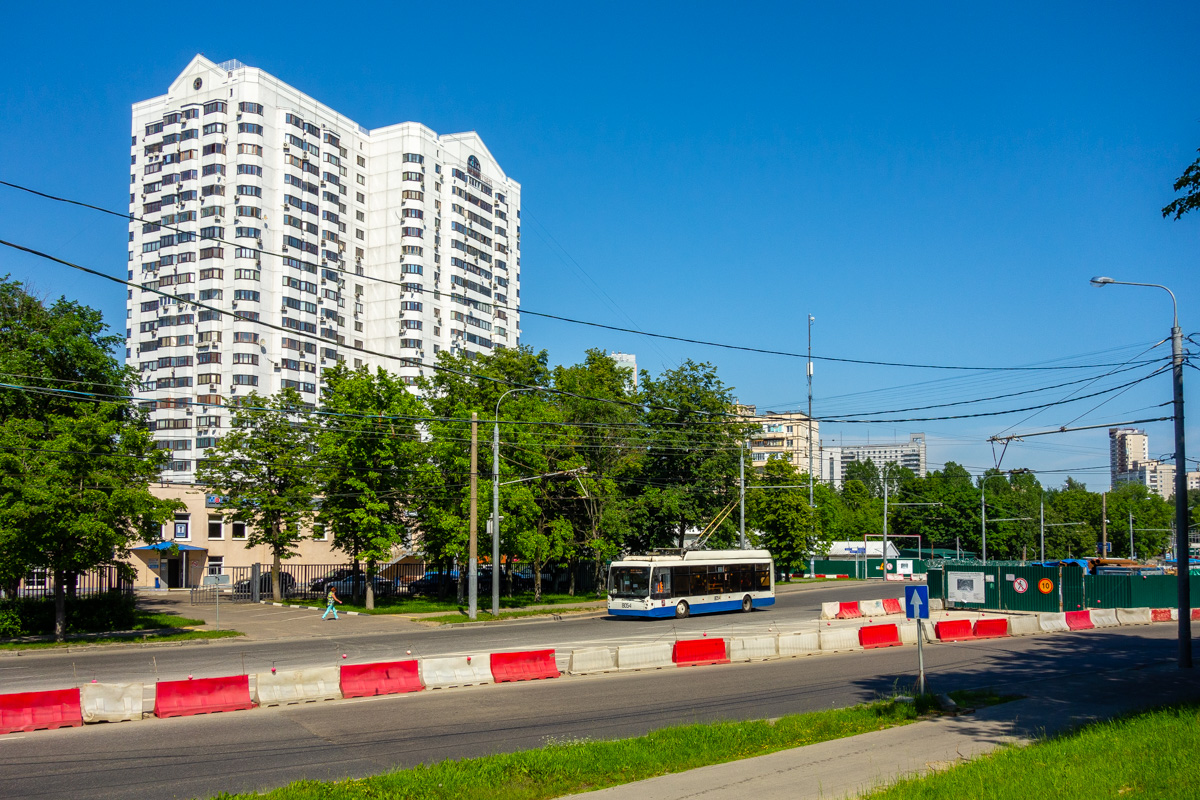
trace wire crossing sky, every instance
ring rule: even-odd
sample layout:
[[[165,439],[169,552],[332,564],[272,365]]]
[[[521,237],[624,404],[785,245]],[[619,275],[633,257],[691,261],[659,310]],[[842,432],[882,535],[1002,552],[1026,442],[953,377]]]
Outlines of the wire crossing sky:
[[[561,363],[577,363],[588,346],[637,354],[639,366],[655,374],[688,358],[713,362],[741,400],[772,411],[805,407],[806,317],[814,315],[813,347],[816,363],[814,409],[829,443],[906,440],[909,432],[926,432],[930,463],[992,464],[987,436],[1059,427],[1158,417],[1171,385],[1165,373],[1090,399],[1084,396],[1143,378],[1161,365],[1170,324],[1170,301],[1157,290],[1087,285],[1092,275],[1169,285],[1178,297],[1185,334],[1199,330],[1200,218],[1162,219],[1175,180],[1200,149],[1200,8],[1194,3],[858,5],[850,8],[771,3],[736,9],[712,3],[415,7],[368,3],[356,5],[353,54],[319,59],[278,27],[278,7],[239,8],[236,24],[164,5],[150,14],[111,14],[105,7],[69,2],[47,10],[30,4],[9,10],[8,89],[0,95],[0,180],[109,209],[127,208],[130,104],[157,95],[196,53],[259,66],[370,128],[415,119],[442,133],[475,130],[522,188],[522,341]],[[125,277],[128,221],[6,188],[0,192],[0,237],[112,276]],[[0,268],[46,297],[64,294],[100,308],[115,331],[124,329],[125,288],[5,247]],[[1013,443],[1004,462],[1106,486],[1107,435],[1103,429]],[[1152,458],[1171,451],[1170,423],[1147,424]],[[447,43],[482,34],[487,44],[471,58]],[[327,7],[299,2],[287,8],[298,19],[320,19]],[[972,367],[948,375],[889,364]],[[884,423],[863,420],[968,416],[964,419]],[[990,418],[978,414],[1027,406],[1025,415]],[[1001,366],[1051,367],[1047,370],[999,371]]]

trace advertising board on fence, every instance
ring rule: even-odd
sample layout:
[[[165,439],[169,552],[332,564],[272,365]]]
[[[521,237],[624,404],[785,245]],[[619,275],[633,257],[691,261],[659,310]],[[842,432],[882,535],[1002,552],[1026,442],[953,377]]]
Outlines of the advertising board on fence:
[[[946,600],[955,602],[981,604],[985,602],[984,572],[947,572],[946,585]]]

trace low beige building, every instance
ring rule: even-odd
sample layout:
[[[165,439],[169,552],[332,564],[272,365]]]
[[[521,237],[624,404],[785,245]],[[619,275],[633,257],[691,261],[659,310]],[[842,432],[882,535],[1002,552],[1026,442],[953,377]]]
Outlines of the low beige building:
[[[752,464],[758,470],[764,470],[767,460],[780,459],[789,461],[799,473],[808,474],[809,468],[810,433],[814,442],[819,442],[819,423],[800,412],[782,412],[766,411],[760,414],[754,405],[738,405],[735,411],[746,420],[758,427],[747,443],[751,453]],[[819,462],[813,461],[813,472],[820,475]]]
[[[219,574],[233,567],[248,567],[256,563],[269,565],[273,559],[268,546],[247,547],[247,523],[237,522],[224,515],[219,495],[204,492],[204,488],[178,484],[161,484],[150,488],[157,497],[181,500],[186,506],[162,527],[162,543],[142,545],[133,549],[131,562],[137,571],[135,588],[186,588],[200,585],[204,574]],[[318,526],[295,546],[296,555],[287,561],[299,564],[345,564],[348,560],[345,554],[332,549],[331,537]],[[178,545],[177,554],[170,544]]]

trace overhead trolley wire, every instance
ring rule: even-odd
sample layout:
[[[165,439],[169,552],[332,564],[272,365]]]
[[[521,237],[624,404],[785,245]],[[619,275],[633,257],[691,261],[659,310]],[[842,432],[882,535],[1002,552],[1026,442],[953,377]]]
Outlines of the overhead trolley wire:
[[[491,303],[495,308],[580,325],[652,338],[738,351],[800,359],[809,359],[809,354],[739,345],[651,332],[579,319],[495,303]],[[815,355],[810,359],[824,362],[920,369],[985,372],[1002,371],[1041,371],[1098,368],[1124,365],[1111,363],[1071,365],[987,366],[927,364]],[[55,195],[1,179],[0,185],[53,201],[78,206],[123,219],[157,225],[164,229],[186,233],[194,233],[176,226],[145,218],[132,213],[124,213],[82,201]],[[375,276],[363,275],[336,267],[324,267],[353,278],[404,288],[402,283]],[[256,253],[285,259],[283,254],[256,247],[248,247]],[[219,237],[206,237],[204,241],[214,241],[241,247],[245,245]],[[152,292],[137,284],[128,284]],[[403,358],[396,356],[383,356],[393,358]]]

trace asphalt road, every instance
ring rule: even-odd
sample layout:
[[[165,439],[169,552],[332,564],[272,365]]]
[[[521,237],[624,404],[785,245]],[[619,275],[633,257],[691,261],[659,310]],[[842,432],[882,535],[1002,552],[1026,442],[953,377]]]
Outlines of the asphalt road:
[[[274,668],[290,669],[449,655],[554,648],[564,657],[572,648],[635,643],[686,636],[738,636],[791,631],[803,623],[811,626],[819,613],[821,602],[903,596],[902,584],[854,583],[783,588],[774,607],[745,614],[739,612],[697,616],[684,620],[657,620],[561,617],[561,621],[508,622],[474,626],[447,626],[438,628],[398,625],[395,633],[356,633],[359,621],[372,621],[377,629],[378,618],[344,616],[324,624],[325,636],[265,641],[215,640],[172,647],[77,648],[75,652],[36,651],[16,657],[0,657],[0,693],[64,688],[95,679],[100,682],[146,682],[261,672]],[[297,612],[270,606],[253,606],[258,614],[279,616],[281,626]]]
[[[332,779],[372,774],[390,768],[541,746],[549,738],[611,738],[637,735],[662,726],[697,721],[763,718],[863,702],[913,683],[916,665],[915,647],[821,655],[772,662],[583,677],[448,690],[175,719],[101,725],[0,737],[0,794],[5,797],[141,798],[208,797],[219,792],[269,788],[302,778]],[[931,687],[935,692],[983,686],[1037,696],[1084,678],[1099,693],[1112,672],[1170,663],[1176,654],[1175,626],[1159,625],[926,647]]]

